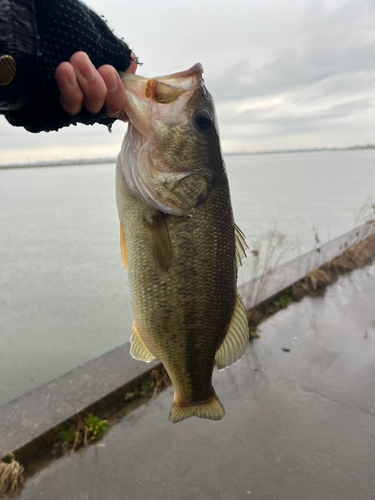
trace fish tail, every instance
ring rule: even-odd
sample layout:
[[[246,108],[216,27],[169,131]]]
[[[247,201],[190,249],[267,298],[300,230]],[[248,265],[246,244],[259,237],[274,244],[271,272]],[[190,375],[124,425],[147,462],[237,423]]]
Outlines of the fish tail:
[[[194,416],[201,418],[209,419],[214,420],[220,420],[225,414],[224,409],[220,401],[215,392],[213,392],[213,396],[205,403],[196,405],[188,406],[180,406],[175,402],[173,403],[170,414],[169,419],[172,423],[176,423],[183,420],[188,418]]]

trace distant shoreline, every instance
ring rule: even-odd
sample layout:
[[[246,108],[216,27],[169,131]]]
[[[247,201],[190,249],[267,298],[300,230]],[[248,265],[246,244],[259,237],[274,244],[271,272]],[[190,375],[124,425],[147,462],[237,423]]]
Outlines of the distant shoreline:
[[[62,166],[66,166],[89,165],[110,163],[114,164],[116,161],[116,157],[111,158],[78,159],[65,160],[28,163],[19,163],[3,165],[0,165],[0,169],[29,168],[38,168]],[[278,154],[299,153],[324,152],[350,151],[365,150],[371,150],[375,149],[375,145],[366,145],[364,146],[356,146],[345,148],[321,148],[301,149],[279,150],[266,151],[246,152],[232,152],[224,153],[224,156],[235,156],[258,155]]]
[[[0,165],[0,169],[26,168],[33,168],[63,166],[91,165],[96,164],[115,163],[117,158],[113,158],[95,159],[75,159],[67,160],[51,161],[28,163],[21,163],[4,165]]]
[[[278,150],[263,151],[249,152],[234,152],[224,153],[224,156],[247,155],[258,155],[277,154],[298,153],[321,152],[333,152],[342,151],[365,150],[370,150],[375,149],[375,145],[367,145],[363,146],[354,146],[346,148],[320,148],[300,149]]]

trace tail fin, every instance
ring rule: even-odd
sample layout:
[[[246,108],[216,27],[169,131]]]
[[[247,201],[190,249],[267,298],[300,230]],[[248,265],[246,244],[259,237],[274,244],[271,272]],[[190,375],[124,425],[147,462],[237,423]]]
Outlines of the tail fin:
[[[189,406],[181,407],[177,403],[173,403],[169,418],[170,422],[176,423],[183,420],[193,416],[215,420],[219,420],[226,414],[223,407],[215,392],[208,402],[201,404],[193,406]]]

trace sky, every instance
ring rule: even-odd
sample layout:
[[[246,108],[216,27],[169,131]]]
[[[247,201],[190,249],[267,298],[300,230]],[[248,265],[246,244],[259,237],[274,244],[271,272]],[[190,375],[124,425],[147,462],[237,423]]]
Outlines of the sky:
[[[153,77],[187,69],[197,62],[203,64],[205,84],[215,100],[223,152],[248,152],[361,145],[375,142],[375,0],[180,0],[110,0],[87,0],[86,4],[105,17],[118,36],[124,38],[143,64],[137,72],[144,76]],[[0,164],[69,158],[114,157],[119,150],[127,126],[121,122],[116,122],[111,135],[103,125],[70,127],[58,132],[34,134],[12,127],[0,116]]]

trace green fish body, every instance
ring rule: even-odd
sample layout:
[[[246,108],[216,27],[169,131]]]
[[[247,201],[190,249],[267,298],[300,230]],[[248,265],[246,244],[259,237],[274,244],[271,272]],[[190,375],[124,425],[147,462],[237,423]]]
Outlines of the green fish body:
[[[197,65],[186,72],[150,80],[133,76],[123,78],[129,104],[125,108],[131,122],[117,161],[116,180],[116,195],[120,224],[123,263],[128,271],[134,320],[131,341],[131,353],[134,358],[148,362],[155,358],[163,363],[172,381],[175,391],[170,420],[175,423],[191,416],[220,420],[225,412],[212,386],[212,374],[215,363],[220,370],[238,360],[245,352],[248,340],[248,330],[246,312],[236,288],[237,268],[247,248],[243,234],[234,224],[227,177],[221,154],[212,99],[203,85],[201,65]]]

